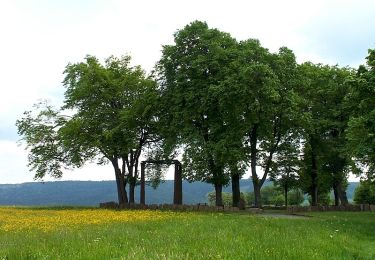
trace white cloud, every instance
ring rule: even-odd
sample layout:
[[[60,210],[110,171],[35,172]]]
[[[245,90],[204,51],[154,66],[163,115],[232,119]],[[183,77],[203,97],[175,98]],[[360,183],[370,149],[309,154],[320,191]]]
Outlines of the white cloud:
[[[0,183],[15,183],[32,181],[33,177],[32,174],[28,173],[27,164],[27,156],[22,147],[18,146],[15,142],[10,141],[6,141],[0,140]]]

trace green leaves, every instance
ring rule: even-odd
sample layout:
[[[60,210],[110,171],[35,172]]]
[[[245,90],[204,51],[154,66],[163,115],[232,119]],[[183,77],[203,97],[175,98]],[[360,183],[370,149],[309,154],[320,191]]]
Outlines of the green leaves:
[[[163,114],[161,120],[168,127],[170,138],[178,137],[177,141],[180,145],[184,144],[185,153],[184,158],[185,163],[191,166],[190,177],[197,180],[205,180],[209,181],[214,179],[226,184],[227,180],[221,177],[225,163],[226,151],[224,142],[229,129],[223,120],[224,111],[220,105],[220,95],[226,93],[221,91],[221,83],[228,78],[228,69],[235,58],[237,42],[230,35],[208,27],[206,23],[197,21],[190,24],[175,34],[175,45],[164,46],[163,55],[158,64],[158,68]]]
[[[275,175],[287,172],[287,168],[299,168],[299,151],[304,144],[305,164],[314,162],[315,170],[327,174],[338,172],[346,174],[353,157],[367,169],[370,177],[375,170],[375,73],[375,50],[369,50],[366,66],[362,66],[355,72],[350,69],[311,63],[297,64],[295,54],[284,46],[276,53],[272,53],[253,38],[239,42],[226,33],[210,27],[205,22],[195,21],[175,33],[173,45],[163,46],[163,53],[152,78],[148,77],[139,66],[130,66],[130,56],[115,57],[111,56],[102,63],[95,57],[88,55],[83,62],[68,65],[64,72],[65,99],[63,107],[57,110],[42,102],[34,111],[25,112],[24,118],[17,121],[19,133],[28,146],[30,167],[36,170],[38,179],[46,175],[61,176],[63,167],[80,167],[88,160],[95,160],[99,163],[110,161],[119,173],[119,164],[124,175],[126,166],[130,175],[128,180],[136,180],[138,159],[146,146],[152,150],[147,154],[162,159],[178,154],[179,149],[184,151],[185,177],[191,180],[199,180],[226,185],[232,172],[243,174],[248,167],[252,165],[254,183],[262,184],[270,172]],[[262,166],[264,173],[259,181],[255,166]],[[313,165],[305,165],[304,172],[311,171]],[[123,160],[122,166],[117,160]]]
[[[349,82],[351,89],[351,93],[347,95],[347,105],[350,110],[351,108],[351,117],[348,124],[347,137],[348,143],[347,148],[353,157],[362,164],[364,165],[363,169],[366,173],[368,178],[374,178],[375,168],[375,97],[375,50],[369,50],[369,54],[367,58],[367,66],[360,66],[358,70],[355,78],[351,78]],[[365,169],[367,165],[367,170]]]
[[[19,133],[27,144],[29,149],[29,160],[31,169],[36,170],[36,178],[42,178],[47,174],[57,177],[61,177],[63,167],[81,167],[87,160],[96,160],[101,164],[107,161],[119,160],[134,150],[140,151],[148,139],[146,135],[151,134],[152,123],[154,112],[153,108],[157,96],[155,82],[146,76],[140,67],[130,67],[130,56],[123,56],[119,58],[111,56],[102,64],[93,56],[87,55],[84,62],[68,65],[64,71],[65,77],[63,83],[66,88],[64,106],[59,110],[55,110],[50,106],[46,104],[37,112],[26,112],[24,118],[17,121]],[[65,113],[71,116],[61,116]]]
[[[23,119],[17,120],[16,125],[18,129],[18,134],[23,136],[22,140],[25,141],[30,152],[28,156],[29,166],[31,170],[36,170],[35,179],[43,178],[47,174],[56,177],[61,177],[62,173],[61,166],[62,162],[69,166],[70,164],[66,157],[66,152],[64,151],[62,143],[59,137],[59,130],[66,121],[55,109],[46,102],[40,102],[33,107],[38,111],[25,111]]]

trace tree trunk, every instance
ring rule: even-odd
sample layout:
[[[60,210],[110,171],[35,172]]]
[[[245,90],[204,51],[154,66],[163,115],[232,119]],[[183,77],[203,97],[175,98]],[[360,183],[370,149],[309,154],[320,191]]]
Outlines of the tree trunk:
[[[135,186],[133,170],[134,170],[133,160],[131,157],[130,162],[129,164],[128,162],[128,171],[129,189],[129,203],[135,203]]]
[[[146,166],[145,162],[142,162],[141,165],[141,177],[140,198],[140,204],[145,204],[145,166]]]
[[[127,193],[126,192],[125,185],[126,185],[123,174],[121,172],[120,168],[119,168],[117,159],[112,160],[112,162],[114,168],[116,181],[118,197],[118,201],[119,205],[124,205],[122,204],[128,203]]]
[[[311,193],[311,198],[312,202],[311,206],[317,206],[318,204],[318,190],[316,185],[313,185]]]
[[[318,181],[317,171],[318,173],[316,158],[314,146],[315,145],[311,143],[311,150],[312,148],[311,155],[312,164],[311,167],[311,179],[312,181],[311,192],[312,206],[317,206],[318,204]]]
[[[257,133],[258,126],[259,125],[255,124],[252,129],[250,136],[250,152],[251,168],[252,180],[254,191],[255,207],[261,207],[261,191],[260,193],[261,185],[256,171],[257,157],[257,147],[256,149],[257,141],[257,137],[258,131]]]
[[[348,205],[348,201],[346,192],[342,185],[342,183],[340,182],[337,187],[338,191],[338,193],[341,203],[341,205],[345,206]]]
[[[173,203],[179,205],[183,204],[182,203],[182,167],[181,163],[177,162],[175,162],[175,166],[174,183],[174,188]]]
[[[120,186],[122,190],[122,192],[124,195],[124,203],[127,204],[128,202],[128,198],[126,189],[126,185],[127,183],[125,179],[125,174],[126,170],[125,167],[125,163],[123,160],[122,168],[122,172],[120,169]]]
[[[216,202],[216,206],[223,206],[222,193],[222,184],[216,184],[214,185],[215,187]]]
[[[134,159],[134,164],[133,181],[132,186],[131,190],[132,188],[133,198],[133,204],[135,201],[135,188],[137,184],[138,176],[138,164],[139,156],[136,156],[135,161]]]
[[[117,190],[118,198],[118,202],[120,205],[124,204],[124,198],[123,193],[121,189],[121,185],[122,187],[121,183],[120,178],[117,174],[116,172],[115,174],[116,178]]]
[[[209,154],[208,166],[211,174],[212,174],[213,178],[213,180],[212,182],[215,188],[215,194],[216,206],[223,206],[222,193],[222,182],[221,180],[223,172],[222,168],[221,168],[216,165],[214,160],[211,154]]]
[[[261,199],[261,187],[258,181],[253,181],[254,193],[255,201],[254,206],[258,208],[260,208],[262,206]]]
[[[284,192],[285,204],[286,210],[288,207],[288,185],[285,185],[284,188]]]
[[[335,202],[335,206],[339,206],[340,204],[338,190],[338,184],[334,182],[333,185],[334,196]]]
[[[133,180],[129,182],[129,203],[135,203],[135,185],[133,181]]]
[[[135,187],[137,182],[138,176],[138,163],[141,152],[139,149],[138,151],[130,150],[130,151],[127,158],[126,156],[126,163],[128,170],[129,190],[129,203],[135,203]]]
[[[238,174],[234,174],[231,176],[232,190],[232,203],[233,207],[239,207],[240,195],[240,176]]]

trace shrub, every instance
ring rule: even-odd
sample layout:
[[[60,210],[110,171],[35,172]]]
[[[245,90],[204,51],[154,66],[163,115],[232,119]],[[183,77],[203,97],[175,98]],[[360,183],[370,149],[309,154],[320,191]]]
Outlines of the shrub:
[[[261,189],[261,197],[262,205],[274,205],[275,199],[278,195],[282,194],[280,190],[277,187],[273,186],[266,186]]]
[[[262,205],[268,205],[281,206],[285,205],[285,201],[283,192],[275,186],[266,186],[261,189],[261,195]],[[288,205],[300,205],[304,200],[304,195],[300,189],[295,189],[288,192]],[[245,193],[241,192],[241,198],[243,198],[246,204],[246,205],[250,206],[254,205],[255,201],[255,197],[254,192],[247,192]],[[223,204],[226,206],[232,206],[232,193],[228,192],[222,192]],[[207,193],[208,205],[215,205],[215,191]]]
[[[375,185],[372,183],[368,181],[361,181],[355,191],[354,198],[355,203],[360,204],[375,204]]]
[[[299,205],[303,203],[304,201],[304,196],[303,192],[299,189],[294,189],[289,192],[288,193],[288,204],[291,205]]]
[[[251,206],[255,204],[255,197],[254,192],[246,192],[244,195],[245,201],[247,205]]]
[[[283,195],[281,194],[278,195],[273,197],[272,196],[271,203],[272,205],[277,206],[281,206],[285,205],[285,200]]]
[[[318,194],[318,204],[320,205],[324,205],[324,206],[332,204],[331,203],[331,198],[330,193],[322,193]],[[308,199],[310,205],[312,204],[312,200],[310,195]]]
[[[232,193],[228,192],[222,192],[223,205],[226,206],[232,206]],[[207,193],[207,197],[208,203],[210,206],[214,206],[216,201],[216,196],[214,191]],[[245,194],[241,192],[241,198],[245,200],[246,205],[248,205],[248,202]]]

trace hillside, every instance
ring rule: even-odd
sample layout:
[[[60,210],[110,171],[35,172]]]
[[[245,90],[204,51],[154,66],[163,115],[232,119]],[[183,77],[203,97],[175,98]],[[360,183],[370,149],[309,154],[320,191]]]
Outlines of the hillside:
[[[0,205],[70,205],[93,206],[98,205],[99,202],[112,201],[117,201],[116,186],[115,181],[57,181],[55,182],[44,182],[16,184],[0,184]],[[214,189],[212,185],[200,182],[189,183],[185,181],[183,183],[183,198],[184,204],[194,204],[207,202],[206,194]],[[146,186],[146,204],[153,204],[172,203],[173,197],[173,181],[167,180],[156,189]],[[241,191],[246,192],[252,191],[252,185],[250,180],[240,180]],[[353,196],[354,190],[358,183],[350,183],[348,190],[348,197],[350,201]],[[136,188],[136,200],[139,201],[139,187]],[[231,192],[231,187],[229,186],[224,188],[224,191]],[[271,185],[269,181],[266,185]]]

